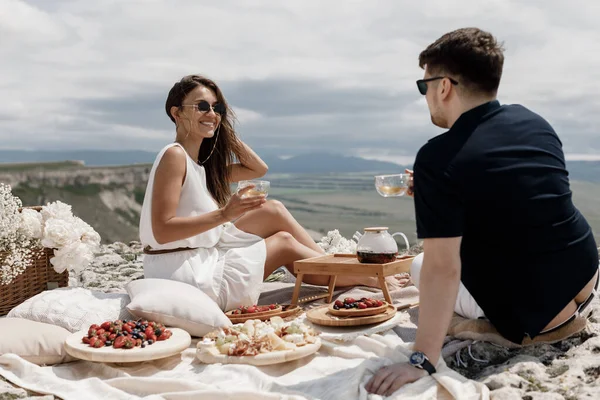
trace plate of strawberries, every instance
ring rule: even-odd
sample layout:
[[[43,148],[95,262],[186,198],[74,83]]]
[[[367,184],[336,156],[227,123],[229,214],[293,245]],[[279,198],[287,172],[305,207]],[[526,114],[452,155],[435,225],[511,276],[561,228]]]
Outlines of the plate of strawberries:
[[[68,337],[65,342],[65,349],[71,356],[85,360],[101,362],[139,362],[171,356],[179,353],[189,347],[191,343],[191,337],[186,331],[176,328],[168,328],[157,322],[140,319],[138,320],[126,320],[106,321],[99,324],[92,324],[88,329],[77,332]]]

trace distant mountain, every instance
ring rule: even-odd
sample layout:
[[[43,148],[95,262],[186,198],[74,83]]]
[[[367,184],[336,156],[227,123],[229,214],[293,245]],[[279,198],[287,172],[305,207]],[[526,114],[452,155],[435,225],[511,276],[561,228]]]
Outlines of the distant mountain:
[[[600,161],[567,161],[567,167],[569,174],[571,180],[586,181],[591,182],[600,183]]]
[[[398,171],[400,167],[396,164],[392,163],[334,154],[323,152],[296,156],[285,159],[269,156],[264,157],[270,169],[270,173],[317,173],[391,171]],[[82,160],[86,166],[100,166],[146,164],[154,162],[157,153],[142,151],[104,151],[98,150],[62,151],[40,151],[36,152],[24,151],[0,150],[0,170],[3,163],[31,163],[52,162],[70,160]]]
[[[285,173],[307,173],[374,172],[390,173],[403,171],[404,167],[393,163],[366,159],[323,152],[308,153],[283,159],[271,155],[263,157],[269,166],[270,174]],[[82,160],[86,166],[99,166],[145,164],[151,164],[155,159],[157,153],[153,152],[131,150],[115,151],[92,150],[56,151],[36,151],[0,150],[0,171],[3,167],[1,163],[20,163],[29,162],[34,163],[73,160]],[[567,166],[571,180],[586,181],[600,183],[600,161],[568,161]],[[258,148],[258,154],[262,153]]]
[[[156,153],[152,152],[131,150],[117,151],[91,150],[53,151],[44,151],[0,150],[0,168],[2,163],[25,163],[48,162],[71,160],[81,160],[88,166],[126,165],[152,163],[156,157]]]
[[[312,153],[310,154],[300,155],[285,159],[270,157],[265,157],[264,161],[269,165],[269,173],[326,173],[371,172],[381,172],[398,173],[404,168],[395,163],[364,159],[359,157],[338,155],[329,153]]]

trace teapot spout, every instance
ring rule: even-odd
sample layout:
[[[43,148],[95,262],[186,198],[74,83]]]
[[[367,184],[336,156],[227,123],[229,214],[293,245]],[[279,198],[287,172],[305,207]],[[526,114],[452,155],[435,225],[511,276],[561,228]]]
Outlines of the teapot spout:
[[[356,241],[358,244],[358,242],[363,235],[363,234],[358,231],[356,231],[352,237],[352,239]]]

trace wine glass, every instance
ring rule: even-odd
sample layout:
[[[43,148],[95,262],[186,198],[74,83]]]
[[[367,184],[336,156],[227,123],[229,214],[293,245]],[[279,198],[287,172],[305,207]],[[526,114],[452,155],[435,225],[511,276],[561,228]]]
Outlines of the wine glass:
[[[396,197],[403,196],[407,192],[409,185],[410,174],[395,174],[393,175],[383,175],[375,176],[375,186],[377,191],[381,196],[386,197]]]
[[[253,185],[254,187],[243,194],[243,198],[254,196],[263,195],[267,197],[270,186],[270,182],[263,180],[244,180],[238,182],[237,191],[238,193],[242,189],[248,186]]]

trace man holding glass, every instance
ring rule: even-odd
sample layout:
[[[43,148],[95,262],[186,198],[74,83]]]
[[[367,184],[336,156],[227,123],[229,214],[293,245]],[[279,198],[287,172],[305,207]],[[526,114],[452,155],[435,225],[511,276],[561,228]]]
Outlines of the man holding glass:
[[[419,151],[414,164],[414,196],[418,238],[423,239],[424,253],[415,258],[410,276],[420,291],[420,313],[416,340],[410,362],[385,367],[377,371],[366,387],[369,392],[389,395],[402,386],[428,374],[433,374],[453,312],[468,318],[487,318],[506,339],[518,343],[569,323],[585,310],[594,294],[598,279],[598,252],[590,226],[573,204],[561,142],[549,122],[521,105],[500,105],[496,98],[504,61],[503,49],[492,35],[475,28],[465,28],[445,34],[419,54],[419,64],[425,70],[424,79],[417,81],[418,89],[426,98],[433,124],[449,131],[430,139]]]

